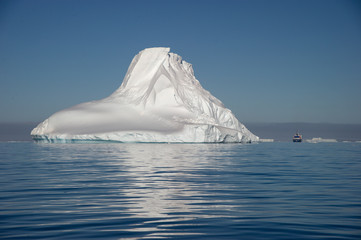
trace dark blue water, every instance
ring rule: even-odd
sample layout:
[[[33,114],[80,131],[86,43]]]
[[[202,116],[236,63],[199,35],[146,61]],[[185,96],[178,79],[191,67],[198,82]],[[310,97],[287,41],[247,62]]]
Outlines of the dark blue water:
[[[324,143],[314,144],[306,143],[216,144],[38,144],[27,142],[23,143],[0,143],[0,239],[173,239],[361,239],[361,143]]]

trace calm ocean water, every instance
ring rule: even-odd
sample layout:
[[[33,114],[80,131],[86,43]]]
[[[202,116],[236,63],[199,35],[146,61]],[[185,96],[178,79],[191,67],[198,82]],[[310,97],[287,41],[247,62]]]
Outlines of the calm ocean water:
[[[0,144],[0,239],[161,239],[165,238],[178,239],[361,239],[361,143],[287,143],[233,144],[113,144],[38,144],[30,142],[4,143]]]

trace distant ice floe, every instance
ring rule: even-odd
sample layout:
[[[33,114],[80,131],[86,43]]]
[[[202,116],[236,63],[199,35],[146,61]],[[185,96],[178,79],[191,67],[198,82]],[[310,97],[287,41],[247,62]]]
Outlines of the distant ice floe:
[[[274,139],[259,139],[259,142],[274,142]]]
[[[322,143],[320,142],[333,143],[338,141],[335,139],[324,139],[320,137],[316,137],[318,138],[306,139],[305,141],[309,143]]]

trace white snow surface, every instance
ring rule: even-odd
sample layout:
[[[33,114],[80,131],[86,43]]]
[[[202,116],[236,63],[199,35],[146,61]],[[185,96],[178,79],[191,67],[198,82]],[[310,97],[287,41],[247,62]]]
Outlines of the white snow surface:
[[[171,48],[149,48],[140,52],[132,60],[122,84],[114,93],[104,99],[83,103],[55,113],[32,130],[31,134],[34,140],[54,142],[65,142],[81,140],[98,140],[126,142],[249,142],[259,141],[258,137],[253,134],[242,124],[236,118],[221,102],[202,87],[194,75],[192,65],[183,60],[179,55],[169,52]]]

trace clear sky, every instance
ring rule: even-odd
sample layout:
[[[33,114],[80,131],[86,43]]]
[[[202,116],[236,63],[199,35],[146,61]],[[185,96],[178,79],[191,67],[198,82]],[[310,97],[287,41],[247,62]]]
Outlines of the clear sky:
[[[168,47],[193,65],[196,77],[203,86],[233,111],[241,122],[304,122],[361,123],[361,1],[334,0],[286,0],[282,1],[262,0],[223,0],[216,1],[204,0],[132,1],[86,0],[14,0],[8,1],[0,0],[0,122],[13,122],[42,121],[57,111],[79,103],[106,97],[119,87],[133,57],[144,48],[161,46]]]

